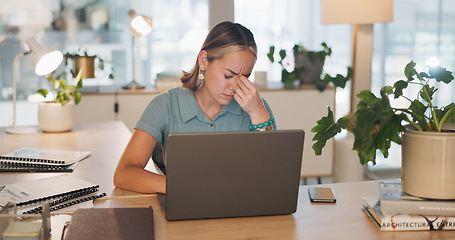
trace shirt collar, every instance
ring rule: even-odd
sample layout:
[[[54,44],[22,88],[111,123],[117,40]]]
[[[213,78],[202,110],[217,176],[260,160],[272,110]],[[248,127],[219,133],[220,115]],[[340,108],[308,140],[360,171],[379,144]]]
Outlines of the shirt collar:
[[[198,104],[193,93],[181,87],[178,92],[178,102],[180,114],[183,122],[186,122],[194,117],[198,117],[202,121],[207,118]],[[229,112],[235,115],[239,115],[242,113],[242,109],[234,99],[229,105],[224,105],[218,115],[221,115],[227,112]]]

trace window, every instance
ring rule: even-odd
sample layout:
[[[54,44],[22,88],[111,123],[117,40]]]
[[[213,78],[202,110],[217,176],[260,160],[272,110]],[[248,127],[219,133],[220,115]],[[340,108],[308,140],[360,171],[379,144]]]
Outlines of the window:
[[[174,0],[170,1],[152,0],[140,0],[122,1],[118,0],[78,1],[39,0],[35,1],[20,0],[14,1],[0,0],[0,88],[0,108],[2,113],[0,117],[0,126],[8,126],[12,118],[12,90],[13,58],[20,53],[28,50],[24,40],[33,35],[42,46],[50,46],[65,53],[78,53],[98,56],[105,61],[104,70],[97,68],[94,79],[84,79],[84,91],[96,91],[104,89],[117,89],[133,80],[133,56],[135,61],[134,79],[142,85],[153,86],[158,73],[181,73],[182,69],[188,71],[193,65],[198,51],[208,31],[208,0]],[[31,61],[32,57],[28,55],[19,59],[17,80],[18,88],[18,125],[36,125],[36,116],[29,113],[37,110],[37,104],[27,102],[28,97],[42,87],[47,87],[47,81],[42,77],[35,75]],[[153,19],[153,29],[150,35],[134,39],[134,50],[132,43],[133,39],[130,33],[128,12],[130,8]],[[71,78],[70,71],[72,62],[68,60],[68,66],[61,65],[57,72],[67,72],[67,79]],[[109,78],[109,73],[113,73],[114,79]]]
[[[404,78],[404,68],[406,64],[412,60],[417,63],[417,67],[422,71],[427,71],[426,65],[436,63],[453,72],[455,69],[455,27],[455,18],[452,13],[455,9],[455,2],[446,0],[430,1],[419,0],[410,2],[403,0],[394,0],[394,21],[379,27],[375,26],[375,33],[372,70],[372,91],[376,93],[385,85],[391,85],[396,81]],[[454,101],[455,90],[455,86],[441,83],[437,85],[439,91],[438,97],[434,102],[435,105],[444,106]],[[401,162],[393,161],[393,159],[401,159],[401,148],[395,144],[390,152],[392,155],[387,159],[379,159],[380,165],[386,166],[399,167]],[[417,96],[418,89],[409,89],[407,94],[411,96]],[[402,105],[407,106],[409,103],[403,99],[402,101],[393,101],[397,106]]]
[[[266,55],[269,51],[269,46],[274,45],[278,49],[282,49],[291,50],[294,44],[300,44],[304,46],[308,49],[317,51],[322,50],[321,42],[326,42],[328,46],[332,48],[333,54],[326,59],[326,63],[323,71],[334,76],[338,73],[346,75],[347,67],[351,65],[352,49],[351,25],[320,25],[319,0],[284,0],[279,2],[271,0],[235,0],[235,21],[247,26],[253,32],[258,48],[258,59],[255,67],[255,71],[268,71],[268,81],[277,82],[281,82],[281,66],[276,63],[272,64],[269,60]],[[349,109],[349,86],[342,90],[338,90],[336,98],[337,104],[336,115],[342,116],[348,113]]]
[[[447,0],[430,1],[420,0],[414,1],[394,0],[394,22],[382,24],[374,24],[374,35],[372,67],[372,91],[378,94],[380,89],[385,85],[390,85],[400,79],[404,78],[403,70],[405,65],[412,60],[420,65],[422,69],[431,61],[438,60],[442,66],[452,71],[455,70],[455,18],[452,13],[455,9],[455,2]],[[319,0],[286,0],[277,2],[270,0],[235,0],[235,20],[249,27],[255,35],[258,46],[258,60],[256,70],[268,69],[269,81],[280,81],[280,67],[269,62],[266,56],[270,45],[274,45],[278,48],[289,49],[296,43],[301,43],[309,49],[317,49],[321,42],[325,42],[333,49],[333,55],[329,57],[324,70],[329,73],[342,73],[347,66],[351,66],[352,48],[351,27],[347,25],[321,25],[319,18]],[[343,90],[337,90],[336,103],[336,117],[340,117],[348,113],[349,90],[348,86]],[[385,167],[400,167],[401,151],[400,146],[394,146],[388,159],[382,159],[382,154],[378,153],[378,166]],[[453,85],[448,88],[441,83],[438,90],[445,92],[436,100],[436,104],[443,105],[454,101],[455,89]],[[393,104],[408,104],[405,102],[397,102]]]

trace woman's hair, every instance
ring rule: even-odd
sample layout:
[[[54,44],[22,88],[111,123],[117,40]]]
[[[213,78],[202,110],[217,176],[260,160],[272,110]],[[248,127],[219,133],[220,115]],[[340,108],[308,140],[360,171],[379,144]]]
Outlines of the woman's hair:
[[[252,32],[248,29],[240,24],[226,21],[227,22],[221,22],[212,29],[207,36],[202,46],[201,51],[203,50],[207,51],[207,61],[211,62],[216,59],[220,59],[224,54],[241,50],[247,50],[254,54],[257,58],[257,47]],[[202,87],[204,80],[198,78],[200,68],[198,60],[197,58],[195,65],[190,72],[183,71],[183,75],[180,79],[183,87],[193,92],[197,91]]]

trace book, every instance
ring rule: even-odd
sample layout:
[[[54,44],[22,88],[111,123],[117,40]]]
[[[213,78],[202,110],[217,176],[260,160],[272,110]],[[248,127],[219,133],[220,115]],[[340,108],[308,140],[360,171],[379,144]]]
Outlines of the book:
[[[14,164],[28,166],[26,165],[35,166],[63,166],[73,164],[89,156],[90,152],[88,151],[80,151],[58,150],[47,150],[24,147],[10,153],[4,155],[0,155],[0,163],[9,164]]]
[[[0,155],[0,172],[72,172],[76,166],[78,162],[84,159],[90,155],[90,151],[79,151],[57,150],[46,150],[25,147],[4,155]]]
[[[403,214],[383,214],[380,209],[381,208],[379,199],[378,195],[373,197],[364,197],[365,204],[362,209],[378,227],[382,231],[405,231],[428,230],[455,230],[455,217],[451,216],[431,215]]]
[[[15,183],[3,186],[0,186],[0,209],[10,202],[15,203],[18,207],[18,212],[23,214],[38,213],[42,213],[42,203],[48,201],[50,205],[50,211],[59,212],[67,211],[69,207],[76,205],[81,206],[82,203],[86,203],[84,207],[93,207],[92,200],[107,195],[104,193],[99,193],[98,190],[99,186],[81,179],[72,176],[68,174],[65,174],[54,177],[44,178],[36,180]]]
[[[405,214],[438,215],[451,216],[455,216],[455,200],[438,200],[422,198],[406,194],[402,190],[401,186],[401,182],[380,182],[379,185],[380,200],[381,212],[384,214],[394,214],[398,213]]]
[[[72,172],[75,168],[77,165],[77,163],[71,164],[72,165],[60,166],[25,166],[8,164],[4,164],[0,163],[0,172]]]
[[[94,239],[101,240],[105,239],[114,240],[121,239],[150,240],[154,240],[154,232],[153,211],[152,206],[148,208],[101,208],[79,209],[74,212],[66,233],[64,239],[69,240],[83,240]]]

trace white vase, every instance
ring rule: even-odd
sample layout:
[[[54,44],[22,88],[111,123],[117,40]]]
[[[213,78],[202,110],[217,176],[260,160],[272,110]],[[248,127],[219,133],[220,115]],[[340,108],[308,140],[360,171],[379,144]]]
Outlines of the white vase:
[[[440,133],[434,132],[426,132],[409,129],[403,134],[402,155],[402,187],[403,191],[409,194],[421,197],[436,199],[455,199],[455,133],[451,132],[444,132]],[[445,127],[453,126],[452,124],[445,124]]]
[[[65,132],[69,131],[74,127],[75,121],[75,105],[72,101],[62,106],[61,103],[57,103],[43,102],[39,104],[38,113],[38,124],[40,129],[45,132]]]

